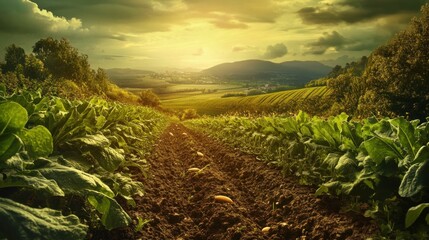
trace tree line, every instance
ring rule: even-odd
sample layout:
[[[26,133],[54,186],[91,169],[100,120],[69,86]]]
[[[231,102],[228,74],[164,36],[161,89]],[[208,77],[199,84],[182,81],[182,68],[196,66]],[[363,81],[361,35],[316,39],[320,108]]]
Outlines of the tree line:
[[[73,90],[78,90],[78,94],[74,91],[74,94],[89,95],[104,95],[108,90],[109,81],[107,75],[103,69],[93,70],[88,61],[88,55],[80,54],[77,49],[73,47],[67,39],[56,39],[50,37],[37,41],[33,47],[32,52],[27,54],[23,48],[13,44],[7,47],[3,63],[1,63],[2,81],[10,90],[21,88],[36,87],[46,88],[48,86],[52,88],[59,87],[63,83]]]
[[[94,71],[89,63],[88,56],[79,52],[77,48],[73,47],[66,38],[56,39],[49,37],[37,41],[32,48],[32,52],[26,53],[24,49],[13,44],[5,48],[4,62],[0,62],[0,83],[4,85],[10,92],[25,88],[35,90],[40,89],[44,94],[57,95],[69,98],[87,98],[95,95],[100,97],[119,101],[156,107],[160,104],[157,96],[152,91],[142,91],[138,96],[119,88],[109,80],[106,72],[101,67]]]
[[[429,3],[421,7],[421,15],[413,19],[405,30],[397,34],[387,43],[379,47],[367,58],[362,58],[361,61],[344,68],[335,67],[328,77],[327,85],[332,91],[331,107],[328,114],[336,114],[340,112],[346,112],[356,117],[379,116],[405,116],[411,119],[418,119],[425,120],[429,115]]]

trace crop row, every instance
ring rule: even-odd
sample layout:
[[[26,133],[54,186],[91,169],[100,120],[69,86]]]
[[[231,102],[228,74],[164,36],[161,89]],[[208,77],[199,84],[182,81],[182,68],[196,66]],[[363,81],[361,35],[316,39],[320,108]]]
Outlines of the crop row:
[[[360,121],[351,121],[347,115],[343,114],[325,119],[310,116],[302,112],[293,117],[276,116],[255,118],[229,116],[191,120],[186,123],[190,127],[206,132],[212,136],[259,156],[270,164],[278,166],[285,174],[297,176],[302,183],[319,186],[315,194],[339,195],[350,200],[349,210],[359,211],[368,217],[372,217],[380,222],[382,235],[403,234],[424,234],[418,237],[428,237],[427,225],[421,224],[425,219],[429,224],[429,215],[426,210],[429,206],[429,123],[416,121],[408,121],[401,117],[393,119],[380,119],[370,118]]]
[[[21,91],[8,96],[4,88],[0,86],[0,217],[0,239],[82,239],[86,237],[89,226],[93,227],[101,224],[108,230],[129,225],[132,220],[118,202],[117,198],[123,198],[130,206],[135,205],[133,197],[144,194],[142,183],[133,180],[133,174],[146,174],[144,157],[148,154],[153,142],[165,125],[167,121],[163,115],[147,108],[112,103],[96,98],[86,101],[71,101],[55,97],[44,97],[38,92]]]

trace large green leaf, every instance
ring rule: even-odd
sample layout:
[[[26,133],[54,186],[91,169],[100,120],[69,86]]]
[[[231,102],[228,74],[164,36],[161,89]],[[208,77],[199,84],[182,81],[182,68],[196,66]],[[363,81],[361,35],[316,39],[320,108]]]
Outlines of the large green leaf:
[[[112,172],[116,170],[120,165],[122,163],[126,160],[123,154],[114,149],[110,147],[105,147],[107,148],[97,149],[92,149],[91,151],[91,155],[97,160],[101,167],[102,167],[108,171]]]
[[[339,159],[341,156],[340,154],[336,153],[329,153],[325,159],[324,159],[323,163],[325,164],[332,170],[337,166]]]
[[[429,187],[429,161],[426,161],[422,163],[416,163],[411,166],[406,173],[403,178],[401,184],[399,188],[399,195],[403,197],[412,197],[418,194]]]
[[[24,128],[26,123],[27,123],[28,119],[27,111],[19,104],[15,102],[6,102],[0,104],[0,135],[5,133],[16,132]]]
[[[25,129],[21,130],[18,135],[24,143],[25,149],[31,157],[35,158],[40,157],[45,157],[51,154],[53,150],[53,141],[52,136],[48,129],[43,126],[37,126],[29,130]]]
[[[407,153],[413,157],[414,157],[416,153],[418,148],[420,148],[421,144],[420,146],[418,142],[415,134],[415,130],[412,124],[408,121],[401,117],[402,118],[398,118],[391,120],[391,124],[396,128],[398,137],[401,144],[407,151]]]
[[[40,209],[32,208],[5,198],[0,198],[0,217],[1,221],[0,228],[0,238],[13,239],[44,239],[48,240],[52,239],[71,240],[76,240],[85,238],[88,227],[80,222],[78,217],[74,215],[64,216],[58,211],[46,208]]]
[[[75,138],[69,141],[69,143],[78,144],[85,146],[100,147],[105,147],[109,146],[110,142],[104,135],[100,134],[97,134],[93,135],[88,135],[84,137]]]
[[[429,160],[429,147],[427,146],[422,146],[417,152],[413,160],[413,163],[418,163],[422,162],[427,161]]]
[[[344,122],[338,127],[340,127],[342,136],[343,148],[345,150],[356,150],[360,145],[363,141],[363,139],[361,135],[361,124],[357,123],[348,122]]]
[[[56,181],[47,179],[38,171],[22,171],[8,176],[4,179],[0,179],[0,188],[13,187],[20,187],[29,188],[43,192],[53,196],[64,196],[64,193],[58,185]]]
[[[98,178],[95,176],[76,169],[59,164],[46,159],[37,159],[35,163],[34,169],[38,171],[46,178],[55,180],[60,187],[66,194],[71,193],[69,194],[83,195],[85,190],[92,190],[101,192],[113,198],[114,194],[111,189]]]
[[[24,166],[24,161],[20,155],[21,154],[15,154],[15,155],[5,160],[1,161],[0,162],[0,169],[16,170],[21,171],[23,170]]]
[[[84,153],[88,151],[95,161],[99,163],[101,167],[102,167],[108,171],[113,172],[118,168],[121,163],[125,161],[124,155],[117,150],[109,147],[110,142],[104,135],[100,134],[94,135],[88,135],[84,137],[73,139],[67,143],[72,147],[76,147],[80,149]]]
[[[372,138],[365,141],[364,142],[364,146],[369,155],[373,161],[375,161],[378,165],[382,161],[387,157],[393,157],[397,159],[402,159],[403,157],[398,148],[395,144],[394,141],[388,138],[382,137],[375,134]]]
[[[418,218],[421,214],[424,209],[429,207],[429,203],[423,203],[416,206],[410,208],[407,212],[405,222],[405,227],[407,228],[411,226]]]
[[[11,134],[3,134],[5,135],[0,135],[0,164],[1,166],[2,162],[8,159],[14,155],[21,149],[22,145],[22,144],[16,136],[17,135]]]
[[[61,146],[65,142],[73,138],[79,137],[85,134],[85,127],[82,123],[82,120],[80,115],[76,108],[73,108],[63,117],[57,121],[55,123],[52,127],[51,132],[55,143],[55,147]]]
[[[129,216],[116,201],[112,198],[106,195],[99,192],[88,190],[88,201],[96,210],[102,214],[101,220],[106,229],[110,230],[116,228],[129,226],[131,219]]]
[[[335,166],[335,170],[337,171],[344,176],[349,177],[354,175],[352,174],[356,171],[357,165],[357,161],[351,152],[347,152],[339,158],[337,165]]]

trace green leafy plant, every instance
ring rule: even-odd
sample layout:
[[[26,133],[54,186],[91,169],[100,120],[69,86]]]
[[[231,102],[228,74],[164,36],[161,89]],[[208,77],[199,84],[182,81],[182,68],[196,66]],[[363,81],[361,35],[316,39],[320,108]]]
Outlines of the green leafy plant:
[[[83,239],[91,222],[81,223],[76,215],[62,216],[60,209],[76,209],[78,215],[88,221],[96,212],[102,225],[108,230],[128,226],[132,220],[115,199],[118,196],[124,197],[131,206],[135,206],[134,195],[143,195],[143,183],[133,180],[133,172],[128,169],[134,167],[142,171],[146,171],[143,158],[151,151],[152,143],[168,121],[163,115],[147,108],[112,103],[96,98],[86,101],[71,101],[55,97],[42,97],[40,92],[19,91],[10,95],[2,92],[0,102],[0,192],[0,206],[2,218],[11,220],[0,232],[0,238],[17,239],[37,239],[46,238]],[[87,205],[77,206],[51,205],[52,200],[60,198],[69,199],[77,198],[87,201]],[[2,194],[3,190],[12,188],[25,194]],[[62,204],[68,204],[71,202],[66,200]],[[85,217],[83,213],[92,214]],[[42,206],[46,208],[35,208]]]
[[[352,202],[360,202],[369,204],[374,211],[368,212],[367,216],[375,217],[385,226],[390,226],[385,232],[390,233],[394,231],[393,226],[403,226],[403,218],[396,218],[397,215],[405,217],[405,226],[409,227],[417,221],[427,207],[429,184],[428,172],[429,168],[429,128],[427,122],[420,124],[418,120],[410,122],[402,117],[391,119],[381,119],[369,118],[358,122],[350,120],[348,115],[342,114],[325,119],[311,116],[301,112],[295,116],[291,117],[276,116],[255,118],[228,116],[190,120],[185,123],[189,126],[206,132],[210,135],[251,153],[256,154],[263,160],[281,167],[285,174],[297,176],[302,183],[317,185],[316,195],[328,194],[345,196]]]

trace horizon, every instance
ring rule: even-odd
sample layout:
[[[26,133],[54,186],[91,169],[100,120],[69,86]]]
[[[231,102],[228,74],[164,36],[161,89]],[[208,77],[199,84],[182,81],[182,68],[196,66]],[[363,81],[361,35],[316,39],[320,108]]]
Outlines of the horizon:
[[[0,1],[0,53],[3,57],[5,48],[13,43],[22,47],[29,53],[34,43],[40,39],[50,36],[57,38],[65,37],[82,53],[88,55],[92,68],[126,68],[156,71],[163,71],[170,69],[185,69],[202,70],[223,63],[254,59],[274,62],[297,61],[317,61],[329,66],[342,65],[368,55],[378,46],[386,42],[396,33],[404,29],[412,17],[417,16],[421,6],[428,1],[404,2],[400,0],[388,1],[383,0],[375,1],[367,0],[356,3],[351,0],[331,0],[319,1],[309,0],[297,2],[270,0],[263,3],[257,0],[245,1],[179,0],[138,2],[133,0],[89,2],[85,1],[62,2],[44,0]]]
[[[330,67],[336,67],[334,66],[328,65],[322,62],[314,60],[290,60],[279,62],[274,62],[269,60],[259,59],[243,59],[245,60],[240,60],[220,63],[210,67],[201,69],[193,68],[177,68],[171,67],[161,68],[157,70],[145,69],[140,68],[136,68],[122,67],[124,68],[119,67],[107,68],[107,70],[120,69],[128,70],[146,71],[158,73],[167,72],[171,71],[172,72],[176,72],[174,71],[181,72],[186,72],[195,73],[203,71],[223,64],[231,64],[240,62],[253,61],[260,61],[271,62],[277,64],[288,62],[316,62],[324,65]]]

